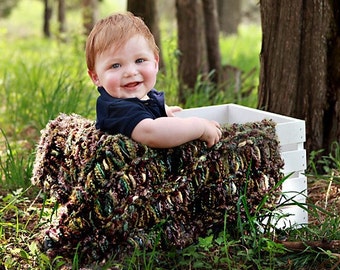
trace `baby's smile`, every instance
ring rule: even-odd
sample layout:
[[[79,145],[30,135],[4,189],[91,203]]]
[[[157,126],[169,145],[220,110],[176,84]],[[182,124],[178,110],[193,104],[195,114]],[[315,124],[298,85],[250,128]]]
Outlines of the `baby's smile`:
[[[125,84],[124,87],[127,88],[132,88],[137,86],[141,83],[139,82],[130,82],[132,83]]]

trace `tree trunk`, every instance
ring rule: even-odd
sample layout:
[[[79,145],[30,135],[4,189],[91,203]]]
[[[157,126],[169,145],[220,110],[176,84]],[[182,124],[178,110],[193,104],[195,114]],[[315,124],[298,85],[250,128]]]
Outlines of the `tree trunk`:
[[[203,6],[205,25],[205,33],[207,49],[208,67],[209,72],[214,70],[214,73],[210,79],[217,85],[218,83],[221,70],[221,59],[219,41],[219,28],[217,10],[216,0],[203,0]]]
[[[242,1],[240,0],[217,0],[218,12],[218,16],[219,26],[222,33],[226,35],[237,33],[239,22],[240,24],[241,18],[241,7]]]
[[[176,12],[178,32],[178,48],[180,52],[178,68],[178,75],[180,83],[179,90],[179,102],[184,105],[186,101],[186,96],[193,92],[194,88],[199,75],[205,73],[206,67],[204,52],[206,52],[205,45],[204,30],[203,32],[204,26],[202,5],[201,1],[195,0],[176,0]]]
[[[52,14],[52,9],[51,5],[50,0],[44,0],[44,9],[43,26],[43,33],[45,37],[49,38],[51,36],[50,27],[50,21]]]
[[[260,57],[261,65],[258,108],[306,120],[306,148],[308,153],[314,150],[324,149],[329,152],[332,141],[340,141],[340,12],[340,1],[326,0],[287,0],[283,1],[271,0],[261,0],[260,4],[263,36],[261,53]]]
[[[66,15],[65,13],[66,9],[65,4],[65,0],[58,0],[58,18],[59,28],[59,32],[62,33],[66,32]]]
[[[159,26],[159,21],[157,8],[157,4],[156,0],[147,0],[143,1],[137,0],[128,0],[127,5],[127,10],[131,12],[135,15],[142,18],[147,26],[148,26],[153,35],[154,35],[155,41],[160,50],[160,69],[164,70],[164,67],[161,46],[161,36]]]
[[[87,36],[91,31],[94,25],[98,18],[98,0],[82,0],[83,10],[83,25],[85,33],[83,33]]]

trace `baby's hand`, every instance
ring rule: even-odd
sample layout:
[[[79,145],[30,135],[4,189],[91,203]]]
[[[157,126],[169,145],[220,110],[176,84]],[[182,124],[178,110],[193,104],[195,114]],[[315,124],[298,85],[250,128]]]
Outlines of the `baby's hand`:
[[[212,147],[214,145],[221,139],[222,133],[221,128],[219,123],[215,121],[211,121],[204,119],[203,119],[205,127],[204,133],[202,135],[199,139],[206,142],[208,147]]]
[[[169,106],[165,105],[166,113],[168,117],[172,117],[176,116],[173,114],[176,112],[182,111],[182,108],[178,106]]]

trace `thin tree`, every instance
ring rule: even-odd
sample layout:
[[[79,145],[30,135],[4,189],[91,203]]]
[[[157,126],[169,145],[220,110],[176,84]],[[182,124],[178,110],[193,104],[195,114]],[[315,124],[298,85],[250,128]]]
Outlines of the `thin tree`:
[[[179,94],[179,101],[181,104],[185,104],[187,95],[191,93],[195,87],[199,75],[202,74],[207,73],[206,50],[205,38],[204,36],[205,32],[201,30],[204,29],[204,22],[203,17],[202,2],[197,0],[176,0],[176,11],[178,34],[178,48],[180,52],[178,68],[178,75],[180,83]]]
[[[219,30],[217,8],[216,0],[176,0],[177,21],[178,35],[179,62],[178,67],[178,77],[180,82],[179,95],[179,102],[185,105],[187,96],[192,93],[197,85],[202,82],[208,82],[217,87],[219,82],[221,67],[221,60],[219,42]],[[212,73],[212,77],[207,75]]]
[[[326,0],[312,0],[308,1],[298,0],[287,0],[283,1],[271,0],[261,0],[260,4],[263,36],[260,60],[261,65],[258,108],[306,120],[306,148],[308,153],[314,150],[324,149],[330,152],[330,145],[334,142],[340,142],[340,1]]]
[[[85,33],[83,33],[87,36],[91,31],[95,23],[98,19],[98,0],[82,0],[82,6],[83,15],[82,13],[83,19],[83,25]]]
[[[44,37],[49,38],[51,35],[50,25],[50,21],[52,16],[52,11],[53,11],[52,7],[51,0],[44,0],[44,6],[43,23],[43,31]]]
[[[217,6],[219,26],[221,32],[226,35],[237,33],[238,28],[239,24],[241,21],[241,9],[242,1],[240,0],[217,0]]]
[[[205,31],[206,43],[208,63],[208,71],[214,71],[214,73],[210,79],[216,86],[219,82],[219,78],[221,69],[221,59],[219,41],[219,25],[218,20],[217,5],[215,0],[203,0],[203,6],[205,25]]]
[[[66,32],[66,5],[65,0],[58,0],[58,18],[59,28],[59,32],[62,33]]]

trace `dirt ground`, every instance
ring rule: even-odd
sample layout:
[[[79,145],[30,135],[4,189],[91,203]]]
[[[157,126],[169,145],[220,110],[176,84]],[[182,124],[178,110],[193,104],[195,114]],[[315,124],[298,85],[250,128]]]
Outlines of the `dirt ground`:
[[[335,180],[330,180],[329,178],[325,179],[317,179],[309,178],[308,191],[308,202],[316,206],[320,207],[328,212],[333,214],[339,216],[340,212],[340,183],[339,178]],[[309,214],[309,223],[317,225],[323,222],[328,216],[324,213],[322,211],[318,211],[318,215],[319,214],[317,218]]]

